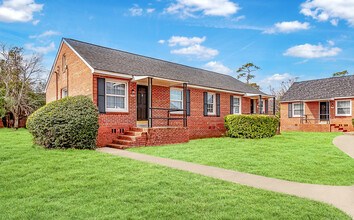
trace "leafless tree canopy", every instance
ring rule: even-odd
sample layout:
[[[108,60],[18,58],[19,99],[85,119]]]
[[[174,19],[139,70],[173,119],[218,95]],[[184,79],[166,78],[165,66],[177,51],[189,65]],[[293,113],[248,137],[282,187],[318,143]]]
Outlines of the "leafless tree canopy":
[[[297,81],[298,79],[298,77],[294,77],[296,78],[292,78],[285,81],[282,81],[279,88],[277,89],[271,86],[269,86],[269,89],[272,95],[275,96],[276,100],[276,112],[279,112],[280,110],[280,105],[279,101],[284,94],[286,93],[293,83]]]
[[[14,118],[14,128],[18,129],[18,122],[20,117],[30,115],[39,105],[38,101],[35,97],[34,89],[40,82],[39,76],[43,71],[43,67],[41,64],[41,57],[35,54],[28,56],[24,54],[23,48],[15,47],[11,47],[0,42],[0,87],[2,90],[2,94],[4,103],[2,107],[13,114]]]

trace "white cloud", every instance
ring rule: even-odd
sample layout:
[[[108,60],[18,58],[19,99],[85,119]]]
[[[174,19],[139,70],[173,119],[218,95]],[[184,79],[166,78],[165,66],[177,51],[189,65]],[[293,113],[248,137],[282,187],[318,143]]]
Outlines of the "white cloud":
[[[264,84],[269,84],[275,81],[280,82],[291,78],[295,78],[295,77],[288,73],[283,73],[285,74],[275,74],[271,76],[266,77],[265,79],[260,82]]]
[[[182,16],[188,16],[195,17],[194,13],[199,12],[200,12],[205,15],[214,16],[229,16],[236,13],[240,8],[237,3],[235,3],[229,0],[176,0],[176,2],[171,4],[168,8],[165,9],[165,13],[175,14],[179,14]]]
[[[138,4],[134,4],[132,8],[129,9],[129,12],[130,10],[132,16],[141,16],[143,13],[143,9],[139,7],[139,6]]]
[[[309,59],[310,58],[316,58],[327,57],[336,56],[342,51],[341,49],[330,44],[330,46],[326,47],[319,43],[318,45],[313,45],[309,44],[299,45],[289,48],[283,55],[288,56],[305,58]]]
[[[268,29],[263,32],[264,33],[272,34],[275,33],[289,33],[298,31],[302,30],[306,30],[310,29],[310,24],[307,22],[302,23],[298,21],[292,21],[288,22],[283,22],[274,24],[274,27]]]
[[[244,15],[240,15],[242,16],[239,16],[235,18],[232,19],[232,21],[237,22],[240,20],[244,19],[247,17]]]
[[[45,54],[56,49],[55,46],[54,42],[51,42],[50,45],[49,45],[45,47],[35,47],[33,43],[27,44],[25,44],[25,48],[41,54]]]
[[[40,38],[56,35],[60,35],[60,33],[58,32],[54,32],[56,31],[48,30],[50,31],[45,31],[45,32],[39,35],[33,35],[28,37],[32,39],[35,38]]]
[[[165,42],[165,40],[159,40],[158,43],[160,44],[164,44]]]
[[[39,20],[35,20],[31,23],[35,26],[41,21]]]
[[[354,0],[308,0],[301,5],[301,9],[300,13],[304,14],[305,16],[309,16],[319,21],[326,21],[330,19],[332,24],[336,26],[338,23],[338,19],[342,19],[347,21],[351,26],[354,26]]]
[[[170,52],[173,54],[190,55],[194,55],[198,57],[200,59],[211,59],[215,57],[219,53],[218,50],[210,48],[205,47],[198,44],[179,49],[173,50]]]
[[[43,4],[37,4],[32,0],[5,0],[0,7],[0,21],[5,22],[27,22],[32,20],[33,18],[33,13],[35,12],[39,12],[43,9]]]
[[[225,74],[231,74],[233,71],[229,68],[225,66],[219,61],[211,61],[204,65],[205,68],[212,71]]]
[[[155,11],[155,9],[153,8],[150,8],[146,9],[146,11],[147,13],[151,13]]]
[[[175,46],[177,45],[182,46],[186,46],[199,44],[203,43],[206,39],[206,37],[205,36],[201,38],[197,37],[191,37],[191,38],[180,36],[173,36],[167,41],[169,42],[169,46]]]

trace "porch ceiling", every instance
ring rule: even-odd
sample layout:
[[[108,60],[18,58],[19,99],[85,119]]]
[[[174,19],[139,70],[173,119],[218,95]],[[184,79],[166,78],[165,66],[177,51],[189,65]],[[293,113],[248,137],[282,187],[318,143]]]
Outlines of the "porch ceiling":
[[[152,78],[152,85],[162,86],[165,87],[182,86],[184,85],[182,84],[187,82],[173,80],[158,78],[154,77],[150,77]],[[134,76],[132,81],[137,83],[139,85],[143,85],[147,86],[148,84],[148,76]]]

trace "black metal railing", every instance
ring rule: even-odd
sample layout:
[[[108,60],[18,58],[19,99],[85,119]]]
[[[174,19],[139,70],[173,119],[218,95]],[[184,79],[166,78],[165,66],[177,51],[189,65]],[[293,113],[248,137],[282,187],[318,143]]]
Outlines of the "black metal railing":
[[[167,126],[170,126],[170,120],[183,120],[183,127],[187,127],[187,113],[186,115],[187,110],[185,109],[180,109],[162,108],[153,107],[148,109],[151,111],[151,116],[148,117],[149,125],[149,127],[152,127],[153,123],[153,120],[167,120]],[[153,117],[152,114],[153,110],[166,111],[167,111],[167,117]],[[183,117],[171,117],[171,112],[182,112]]]
[[[300,117],[300,123],[303,124],[312,124],[313,121],[315,124],[319,123],[323,123],[330,124],[330,115],[328,114],[306,114]]]

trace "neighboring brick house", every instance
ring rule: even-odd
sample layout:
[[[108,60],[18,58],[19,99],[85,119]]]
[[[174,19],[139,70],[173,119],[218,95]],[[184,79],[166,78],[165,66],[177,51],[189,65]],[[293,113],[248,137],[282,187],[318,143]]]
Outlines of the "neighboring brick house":
[[[340,131],[345,132],[354,130],[352,123],[352,119],[354,115],[354,75],[349,76],[335,77],[322,79],[299,82],[294,83],[280,100],[280,109],[281,115],[280,117],[281,131],[312,131],[329,132]]]
[[[46,86],[46,99],[47,103],[67,96],[84,95],[91,97],[94,103],[98,106],[100,127],[97,142],[98,147],[108,145],[119,148],[187,142],[191,139],[211,137],[219,137],[225,135],[224,116],[231,114],[250,114],[254,113],[268,114],[274,111],[268,111],[274,100],[268,103],[268,99],[272,97],[230,76],[130,53],[87,43],[71,39],[64,38],[61,43]]]

